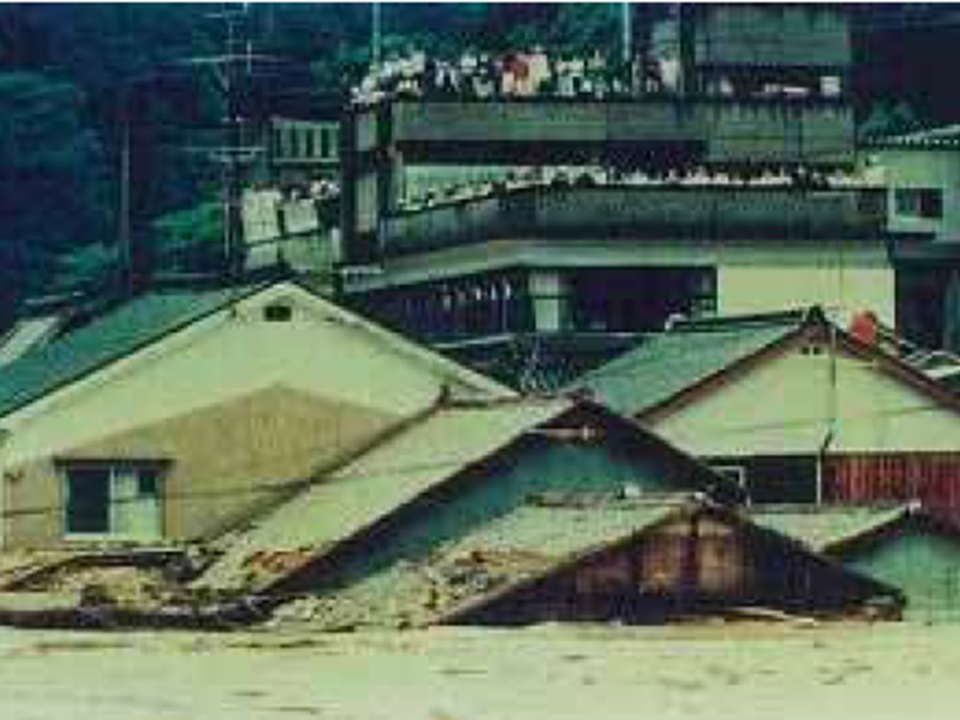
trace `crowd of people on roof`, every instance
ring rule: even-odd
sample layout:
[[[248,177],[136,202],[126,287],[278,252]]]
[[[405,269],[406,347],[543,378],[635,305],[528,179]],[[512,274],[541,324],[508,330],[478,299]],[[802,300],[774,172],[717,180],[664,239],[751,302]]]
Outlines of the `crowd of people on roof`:
[[[679,88],[680,64],[675,57],[638,56],[631,68],[612,62],[598,49],[588,56],[569,53],[550,53],[540,46],[525,50],[496,54],[467,50],[456,58],[439,58],[428,56],[424,51],[411,49],[402,55],[393,54],[371,67],[359,85],[352,90],[353,104],[367,105],[391,98],[428,98],[455,97],[463,99],[484,99],[546,97],[601,99],[645,92],[649,93],[676,92]]]
[[[681,64],[676,50],[638,53],[630,64],[612,60],[599,50],[587,55],[549,52],[539,45],[531,49],[497,54],[467,50],[455,58],[434,57],[421,50],[411,49],[402,54],[390,54],[381,62],[373,64],[352,92],[352,104],[360,106],[372,105],[384,100],[403,98],[486,100],[545,97],[559,98],[597,99],[680,93],[682,84]],[[841,78],[836,75],[810,76],[801,84],[775,77],[765,78],[761,71],[737,75],[721,70],[702,77],[703,93],[714,96],[811,97],[837,98],[842,94]]]
[[[525,188],[574,186],[581,187],[609,186],[614,187],[695,187],[708,188],[731,187],[801,187],[821,190],[880,186],[883,181],[867,172],[853,174],[845,171],[830,171],[807,168],[784,168],[779,170],[743,171],[736,173],[705,167],[666,170],[662,172],[635,170],[628,171],[598,166],[556,166],[534,167],[516,167],[504,172],[502,177],[478,182],[455,182],[426,189],[422,194],[409,194],[400,205],[405,210],[416,210],[465,200],[478,199]]]

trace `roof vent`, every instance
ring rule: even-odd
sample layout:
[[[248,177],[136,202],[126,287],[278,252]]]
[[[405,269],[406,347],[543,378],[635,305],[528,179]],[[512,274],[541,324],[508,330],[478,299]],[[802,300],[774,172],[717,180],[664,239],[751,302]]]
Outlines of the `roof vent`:
[[[292,318],[293,314],[293,310],[292,306],[286,303],[273,303],[263,307],[263,319],[268,322],[289,322]]]

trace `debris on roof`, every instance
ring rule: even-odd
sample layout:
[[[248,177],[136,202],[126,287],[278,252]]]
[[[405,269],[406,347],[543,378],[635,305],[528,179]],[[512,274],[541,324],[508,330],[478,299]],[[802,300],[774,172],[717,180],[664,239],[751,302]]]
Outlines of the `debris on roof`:
[[[198,580],[198,587],[257,591],[290,574],[427,491],[521,436],[525,431],[551,419],[574,405],[571,400],[564,400],[454,404],[443,407],[335,471],[308,485],[303,491],[259,521],[232,542],[224,557]]]

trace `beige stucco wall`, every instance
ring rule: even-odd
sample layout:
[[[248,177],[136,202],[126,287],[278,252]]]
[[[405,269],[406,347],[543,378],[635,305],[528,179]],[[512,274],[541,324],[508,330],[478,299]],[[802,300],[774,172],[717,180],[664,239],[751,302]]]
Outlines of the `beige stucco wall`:
[[[684,449],[698,455],[733,456],[816,453],[831,427],[831,417],[835,415],[834,437],[829,447],[832,452],[897,452],[960,451],[960,415],[937,404],[933,399],[877,370],[871,362],[842,353],[833,364],[829,353],[807,354],[794,347],[655,422],[650,427]]]
[[[896,318],[895,274],[879,241],[875,246],[814,246],[803,248],[742,249],[738,252],[727,253],[719,259],[717,274],[718,313],[722,315],[753,313],[818,304],[839,311],[844,318],[857,311],[872,310],[883,323],[894,326]]]
[[[361,447],[400,420],[396,416],[345,403],[329,401],[281,386],[247,395],[197,411],[151,423],[84,444],[61,449],[56,459],[133,459],[172,460],[162,479],[163,534],[165,539],[188,539],[213,533],[291,489],[291,483],[301,480]],[[63,515],[62,481],[52,458],[46,457],[6,470],[18,479],[8,483],[6,499],[8,514],[5,539],[7,547],[56,545],[62,541]]]

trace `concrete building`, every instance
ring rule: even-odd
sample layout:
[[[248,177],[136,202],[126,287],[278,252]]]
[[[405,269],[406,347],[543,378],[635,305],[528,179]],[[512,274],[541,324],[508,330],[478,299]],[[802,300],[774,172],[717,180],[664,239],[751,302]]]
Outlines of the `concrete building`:
[[[863,161],[884,171],[888,187],[888,228],[900,238],[891,245],[892,257],[897,269],[898,317],[903,333],[920,344],[953,352],[960,350],[960,126],[955,125],[870,140],[863,151]]]
[[[605,98],[564,97],[391,99],[354,109],[344,122],[343,250],[345,263],[368,271],[345,282],[350,299],[372,314],[490,372],[499,373],[505,356],[527,355],[519,370],[501,373],[519,384],[537,362],[552,355],[580,366],[597,362],[628,346],[635,334],[661,329],[669,317],[764,311],[797,301],[854,309],[870,308],[889,325],[895,322],[895,279],[885,234],[885,189],[854,171],[856,154],[853,118],[847,94],[850,48],[846,11],[840,6],[710,5],[681,5],[679,12],[649,27],[640,44],[654,61],[677,62],[678,82],[652,90],[640,85]]]

